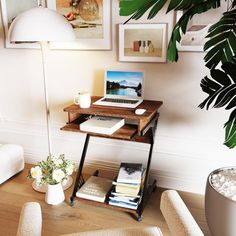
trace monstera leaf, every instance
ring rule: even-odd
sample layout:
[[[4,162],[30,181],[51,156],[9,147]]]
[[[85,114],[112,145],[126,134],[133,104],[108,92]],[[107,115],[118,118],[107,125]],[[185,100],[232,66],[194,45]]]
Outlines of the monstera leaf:
[[[225,139],[225,143],[228,147],[232,148],[236,146],[236,59],[233,58],[232,62],[227,62],[222,65],[222,70],[216,69],[211,69],[211,74],[212,80],[206,76],[201,82],[201,86],[203,91],[209,95],[199,106],[200,108],[204,108],[208,109],[212,105],[213,108],[218,108],[225,107],[226,111],[227,110],[235,108],[231,113],[229,119],[225,125],[225,133],[226,131]]]
[[[215,24],[210,27],[209,29],[209,33],[206,37],[211,39],[204,45],[204,50],[206,50],[210,49],[204,58],[206,62],[206,66],[211,69],[211,68],[215,68],[220,62],[221,61],[223,63],[228,62],[232,62],[234,54],[235,56],[236,54],[236,9],[235,9],[224,13],[223,17]]]

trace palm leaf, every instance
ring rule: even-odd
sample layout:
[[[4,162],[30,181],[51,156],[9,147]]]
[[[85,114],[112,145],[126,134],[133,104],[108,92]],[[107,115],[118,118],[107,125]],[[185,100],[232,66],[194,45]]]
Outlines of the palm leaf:
[[[222,65],[222,70],[214,69],[211,70],[211,75],[212,79],[210,79],[206,76],[201,82],[201,87],[204,92],[208,93],[208,97],[198,106],[203,109],[206,105],[206,109],[210,109],[209,108],[212,103],[214,108],[219,108],[225,106],[227,106],[226,110],[227,109],[234,107],[236,96],[236,85],[235,80],[236,82],[236,75],[232,72],[235,72],[236,68],[236,63],[229,63],[229,62]]]
[[[235,111],[234,109],[230,115],[229,120],[226,122],[225,127],[225,140],[224,144],[228,147],[230,148],[234,148],[236,145],[236,108]]]
[[[163,7],[167,1],[168,0],[120,0],[119,5],[120,11],[120,15],[123,16],[132,16],[128,19],[127,23],[130,19],[136,19],[136,20],[140,18],[150,9],[151,9],[147,19],[149,19],[153,18]],[[170,0],[167,11],[168,12],[172,10],[184,10],[188,9],[193,6],[197,5],[199,6],[205,2],[207,1],[203,0]],[[206,2],[209,2],[212,6],[214,8],[218,7],[219,5],[220,0],[209,0]],[[202,11],[200,6],[199,14]]]
[[[204,58],[207,67],[211,69],[211,68],[215,68],[220,62],[224,63],[227,62],[231,62],[233,61],[233,57],[236,53],[236,9],[228,12],[224,13],[223,17],[215,24],[210,27],[209,30],[209,34],[205,37],[210,38],[204,45],[204,50],[206,50],[210,49]]]
[[[222,70],[216,69],[211,69],[211,74],[212,80],[206,76],[203,80],[202,78],[201,84],[202,90],[208,94],[208,96],[198,107],[203,108],[209,109],[210,105],[211,105],[215,108],[225,107],[226,110],[234,108],[233,112],[231,112],[229,119],[225,124],[225,140],[224,144],[230,148],[234,148],[236,145],[236,59],[233,58],[232,62],[226,62],[221,66]]]

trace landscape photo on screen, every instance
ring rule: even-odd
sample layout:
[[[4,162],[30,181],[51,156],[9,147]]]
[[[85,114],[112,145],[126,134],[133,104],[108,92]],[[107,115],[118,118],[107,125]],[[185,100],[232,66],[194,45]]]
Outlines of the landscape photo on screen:
[[[142,96],[143,82],[144,72],[134,72],[114,71],[107,71],[106,80],[106,94],[109,95],[114,95],[130,97],[140,97]]]

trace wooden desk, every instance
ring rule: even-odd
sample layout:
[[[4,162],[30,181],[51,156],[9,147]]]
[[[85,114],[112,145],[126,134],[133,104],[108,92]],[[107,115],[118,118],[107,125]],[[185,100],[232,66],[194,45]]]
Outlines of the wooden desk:
[[[90,136],[93,136],[107,138],[112,138],[136,142],[148,143],[150,146],[146,169],[146,174],[142,191],[142,198],[137,210],[123,209],[125,208],[111,206],[107,204],[106,205],[110,207],[133,212],[136,212],[138,216],[138,220],[141,221],[144,208],[152,192],[156,186],[156,179],[150,185],[148,179],[151,161],[152,152],[154,141],[154,136],[157,125],[159,114],[158,110],[161,106],[163,102],[159,101],[154,101],[144,100],[138,107],[134,108],[125,108],[105,106],[91,105],[91,107],[87,109],[83,109],[76,105],[72,105],[65,108],[64,107],[64,111],[68,113],[68,120],[67,124],[60,129],[65,131],[82,132],[86,133],[86,137],[80,163],[78,170],[73,192],[71,198],[71,205],[74,206],[74,199],[76,195],[77,190],[84,184],[84,179],[82,175],[82,171],[89,142]],[[107,135],[89,132],[85,132],[80,130],[80,124],[91,116],[95,115],[117,117],[125,119],[125,125],[111,135]],[[146,109],[146,112],[142,115],[136,115],[134,111],[138,108]],[[92,103],[101,98],[93,96],[92,99]],[[92,201],[86,200],[93,204],[100,205],[102,204]],[[98,175],[98,169],[95,173],[95,175]],[[106,202],[109,200],[107,198]]]

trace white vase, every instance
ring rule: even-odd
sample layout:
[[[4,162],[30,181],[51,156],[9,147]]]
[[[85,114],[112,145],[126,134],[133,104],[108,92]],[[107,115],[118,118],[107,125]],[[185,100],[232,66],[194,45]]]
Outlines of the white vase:
[[[65,197],[63,189],[61,183],[57,183],[59,184],[51,185],[49,185],[48,184],[46,193],[45,198],[45,202],[52,205],[56,205],[64,201]]]

